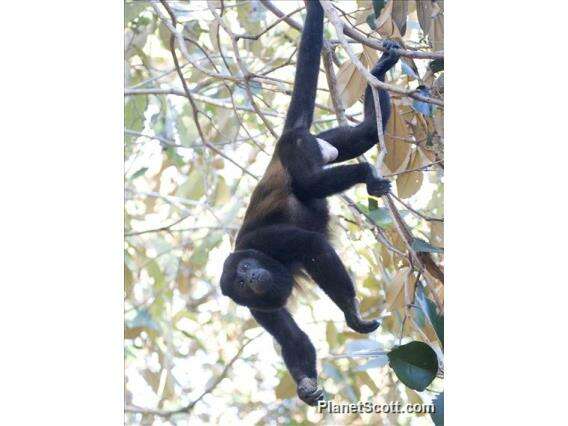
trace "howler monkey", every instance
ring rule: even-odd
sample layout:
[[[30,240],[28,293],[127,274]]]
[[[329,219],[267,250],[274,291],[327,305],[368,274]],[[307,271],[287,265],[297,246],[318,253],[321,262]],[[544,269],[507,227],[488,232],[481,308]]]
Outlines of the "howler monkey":
[[[379,326],[378,320],[363,320],[360,316],[353,282],[342,262],[328,240],[328,209],[326,197],[344,191],[358,183],[365,183],[369,194],[380,197],[390,191],[390,182],[377,176],[373,167],[368,162],[330,167],[324,165],[356,158],[375,145],[378,139],[373,97],[370,87],[366,88],[364,103],[364,121],[355,127],[343,126],[325,131],[315,136],[309,130],[312,123],[323,38],[323,10],[318,0],[309,0],[307,4],[307,14],[300,44],[293,92],[282,134],[276,145],[274,154],[264,175],[253,193],[243,223],[236,240],[235,250],[225,261],[221,281],[222,292],[238,304],[248,307],[256,321],[270,333],[281,346],[285,363],[296,383],[298,396],[309,405],[315,405],[324,395],[317,383],[316,354],[310,339],[298,326],[284,305],[293,288],[294,275],[301,270],[305,271],[322,289],[343,312],[348,326],[359,333],[370,333]],[[379,80],[384,81],[385,74],[399,59],[396,42],[384,41],[386,50],[371,72]],[[378,90],[384,128],[390,115],[390,98],[386,91]]]

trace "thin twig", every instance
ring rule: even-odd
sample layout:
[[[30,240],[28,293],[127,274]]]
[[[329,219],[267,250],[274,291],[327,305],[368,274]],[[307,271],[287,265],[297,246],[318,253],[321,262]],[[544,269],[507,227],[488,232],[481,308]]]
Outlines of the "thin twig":
[[[170,49],[175,66],[186,96],[190,103],[192,108],[193,119],[204,146],[208,148],[238,167],[244,173],[252,177],[256,180],[260,179],[220,150],[208,142],[200,125],[198,117],[198,109],[194,99],[188,87],[182,72],[180,66],[175,50],[175,37],[174,32],[176,32],[175,27],[177,23],[177,18],[165,0],[160,0],[160,2],[168,12],[170,15],[173,31],[170,37]],[[158,13],[161,13],[155,4],[151,4]],[[181,45],[183,45],[183,41],[182,39]]]
[[[434,162],[433,162],[418,168],[403,170],[405,171],[385,175],[382,177],[391,177],[407,173],[418,171],[423,171],[433,166],[438,164],[443,163],[444,160],[439,160]],[[431,170],[426,170],[429,171]]]
[[[192,216],[189,214],[184,216],[183,216],[179,219],[169,225],[164,226],[156,229],[151,229],[143,231],[141,231],[126,233],[125,234],[126,237],[141,235],[148,233],[157,232],[168,230],[173,226]]]
[[[124,91],[124,96],[147,95],[169,95],[187,97],[185,92],[171,88],[145,88],[143,89],[128,89]],[[209,97],[190,91],[191,94],[195,100],[226,109],[233,109],[233,105],[214,98]],[[256,113],[255,109],[249,107],[237,105],[236,108],[243,111]],[[283,117],[283,115],[267,111],[263,111],[263,114],[276,117]]]
[[[278,17],[278,19],[263,30],[259,33],[255,35],[251,35],[243,34],[235,35],[235,40],[237,41],[241,39],[257,40],[263,35],[279,24],[281,22],[297,13],[305,8],[302,6],[291,12],[285,15]]]
[[[237,352],[225,366],[220,374],[216,378],[215,380],[210,383],[198,397],[185,406],[174,410],[165,410],[144,408],[133,405],[128,405],[124,408],[126,412],[147,414],[156,415],[168,418],[173,415],[183,413],[189,414],[195,406],[198,403],[208,394],[212,392],[226,376],[232,366],[239,358],[246,346],[264,333],[262,332],[247,341],[241,346]]]
[[[274,129],[270,122],[256,104],[250,86],[250,79],[253,74],[249,72],[241,57],[239,47],[234,34],[224,22],[221,17],[216,11],[214,5],[208,2],[209,9],[219,24],[229,36],[232,44],[235,55],[236,62],[244,78],[245,92],[249,101],[256,113],[273,136],[277,139],[280,137]],[[164,0],[159,0],[163,2]]]
[[[407,209],[416,215],[427,221],[445,222],[443,218],[439,218],[426,215],[414,209],[409,205],[402,200],[397,196],[393,194],[389,194],[393,197]]]

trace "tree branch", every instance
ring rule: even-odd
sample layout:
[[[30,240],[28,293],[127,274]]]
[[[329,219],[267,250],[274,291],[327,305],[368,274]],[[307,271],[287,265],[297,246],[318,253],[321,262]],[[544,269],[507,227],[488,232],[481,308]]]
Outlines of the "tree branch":
[[[357,69],[366,79],[369,85],[373,88],[379,88],[410,97],[414,99],[433,104],[438,105],[443,107],[444,104],[442,100],[425,96],[419,93],[414,89],[406,89],[393,85],[382,82],[370,73],[357,57],[345,37],[343,32],[346,27],[345,23],[338,16],[337,11],[328,0],[319,0],[328,19],[334,25],[339,40],[342,46]]]
[[[187,97],[185,92],[171,88],[146,88],[142,89],[126,89],[123,96],[146,95],[172,95],[176,96]],[[214,98],[209,97],[193,92],[190,93],[195,100],[226,109],[230,109],[233,110],[233,105]],[[258,113],[252,108],[244,106],[236,105],[236,109],[253,113]],[[263,111],[264,115],[276,117],[283,117],[283,115],[269,111]]]
[[[344,25],[342,28],[342,33],[361,43],[376,50],[383,51],[387,50],[380,41],[369,38],[365,36],[350,26]],[[399,49],[398,52],[401,56],[418,59],[444,59],[444,51],[432,52],[427,52],[403,49]],[[300,31],[303,31],[303,26],[295,21],[279,9],[269,0],[260,0],[261,3],[269,10],[278,17],[282,19],[292,27]]]
[[[175,15],[165,0],[160,0],[161,5],[162,4],[169,14],[171,19],[171,28],[173,28],[172,34],[170,36],[170,49],[176,70],[181,81],[185,94],[191,105],[193,118],[195,124],[204,146],[208,148],[238,167],[244,173],[252,177],[256,180],[260,179],[220,150],[208,142],[200,125],[197,113],[198,109],[194,99],[188,87],[182,72],[175,50],[175,37],[174,33],[178,33],[175,29],[177,22],[176,16]],[[162,17],[161,13],[155,4],[152,4],[157,13],[159,13]],[[183,45],[183,41],[179,44]]]
[[[239,358],[244,349],[253,341],[264,333],[262,332],[248,340],[241,346],[237,352],[225,366],[222,371],[213,382],[210,383],[198,397],[185,406],[178,409],[170,410],[165,410],[144,408],[133,405],[127,405],[125,408],[125,412],[155,415],[168,418],[173,415],[183,413],[190,414],[197,403],[198,403],[208,394],[212,392],[227,375],[231,367]]]

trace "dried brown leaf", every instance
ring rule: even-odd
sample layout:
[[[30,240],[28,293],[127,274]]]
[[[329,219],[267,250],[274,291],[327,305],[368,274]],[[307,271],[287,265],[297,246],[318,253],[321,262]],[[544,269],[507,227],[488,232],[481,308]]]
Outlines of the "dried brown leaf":
[[[398,0],[393,2],[392,15],[391,13],[393,19],[396,24],[398,29],[401,36],[404,36],[406,32],[406,25],[408,12],[409,0]]]
[[[423,182],[423,171],[414,171],[399,175],[396,180],[398,197],[403,198],[408,198],[417,193]],[[419,150],[415,150],[411,155],[411,159],[408,163],[407,170],[415,169],[423,166],[423,161]]]
[[[340,67],[337,74],[337,85],[339,94],[345,107],[350,107],[363,96],[367,83],[365,78],[350,61],[346,61]],[[377,53],[372,48],[365,47],[359,56],[359,59],[366,68],[370,68],[377,61],[378,57]]]
[[[397,271],[391,282],[385,286],[386,298],[386,303],[387,309],[391,311],[395,311],[404,307],[405,301],[404,290],[404,286],[409,276],[410,268],[404,267]]]
[[[376,32],[383,37],[390,38],[400,38],[401,36],[399,29],[393,18],[392,14],[393,10],[393,0],[389,0],[389,1],[381,11],[380,15],[376,21],[377,28]]]
[[[387,169],[385,174],[396,173],[403,170],[408,162],[410,154],[410,144],[404,140],[410,139],[410,133],[407,125],[402,115],[402,110],[398,105],[393,104],[390,118],[388,122],[385,134],[385,142],[387,150],[387,154],[384,160],[384,165]]]

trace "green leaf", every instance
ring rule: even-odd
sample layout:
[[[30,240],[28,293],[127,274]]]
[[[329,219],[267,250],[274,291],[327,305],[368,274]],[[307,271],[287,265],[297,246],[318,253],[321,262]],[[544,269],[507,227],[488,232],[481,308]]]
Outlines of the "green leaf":
[[[337,383],[342,383],[344,380],[343,375],[342,375],[340,370],[330,363],[328,362],[327,362],[322,365],[322,371],[324,376],[327,377],[331,378]]]
[[[126,100],[124,112],[124,121],[125,125],[128,129],[133,130],[139,132],[144,129],[144,113],[148,105],[148,97],[141,95],[137,95],[135,96],[131,96]]]
[[[373,7],[375,18],[378,18],[381,12],[381,11],[385,5],[385,0],[373,0],[372,3],[373,3]]]
[[[346,347],[347,353],[351,355],[363,352],[365,353],[378,351],[382,349],[381,344],[377,341],[369,339],[361,339],[359,340],[354,340],[347,342]]]
[[[432,401],[434,408],[434,413],[431,413],[431,417],[435,425],[436,426],[444,426],[444,391],[435,397]]]
[[[426,297],[423,289],[422,285],[418,285],[416,291],[416,300],[418,304],[422,310],[428,318],[434,329],[443,347],[444,345],[444,316],[439,314],[436,307],[435,303],[430,299]]]
[[[288,399],[296,396],[296,386],[294,381],[290,374],[286,373],[277,386],[276,385],[275,392],[276,398],[281,399]]]
[[[201,28],[199,20],[195,19],[193,19],[184,23],[183,28],[183,33],[193,39],[198,39],[201,34],[206,31]]]
[[[367,23],[372,30],[376,30],[377,29],[376,22],[375,23],[376,19],[374,13],[371,13],[367,16],[366,21]]]
[[[178,134],[181,144],[185,146],[189,146],[193,144],[198,140],[199,136],[196,128],[194,123],[191,118],[191,112],[189,107],[186,104],[183,108],[181,113],[177,115],[176,119],[176,123]]]
[[[209,255],[212,249],[219,245],[223,238],[222,234],[218,232],[212,233],[206,238],[203,241],[199,246],[194,249],[193,253],[190,258],[190,263],[196,268],[203,268],[207,263],[209,259]]]
[[[145,174],[148,169],[148,167],[143,167],[134,173],[130,178],[130,180],[133,180]]]
[[[163,273],[158,263],[155,259],[152,259],[147,262],[146,269],[148,273],[154,280],[153,286],[156,291],[162,289],[165,283],[165,278]]]
[[[332,321],[328,321],[326,325],[326,339],[328,344],[330,348],[333,348],[338,345],[338,333],[336,328],[333,322]]]
[[[415,99],[412,105],[413,109],[422,114],[429,117],[432,117],[434,110],[434,106],[429,103],[420,101]],[[423,86],[418,86],[417,93],[424,96],[431,96],[430,92],[427,88]]]
[[[409,343],[395,348],[387,354],[392,368],[399,379],[407,386],[415,390],[422,391],[435,379],[438,369],[438,362],[436,354],[430,346],[425,343],[417,341],[414,341]]]
[[[378,208],[369,212],[369,215],[373,221],[373,222],[382,227],[385,227],[390,225],[393,223],[392,218],[386,208]]]
[[[264,22],[266,17],[266,10],[262,6],[258,0],[254,0],[245,2],[237,8],[238,19],[239,25],[245,29],[247,34],[255,34],[261,31]]]
[[[232,196],[231,189],[227,184],[224,178],[221,175],[218,180],[217,185],[215,191],[214,206],[223,206],[230,202]]]
[[[383,355],[379,355],[373,357],[364,364],[356,368],[355,371],[365,371],[371,368],[379,368],[385,366],[388,362],[388,360],[387,356]]]
[[[184,183],[180,185],[175,194],[179,197],[196,200],[202,197],[205,191],[204,182],[204,176],[203,172],[199,169],[195,169],[189,173],[188,179]]]
[[[440,59],[435,59],[429,63],[429,68],[433,71],[431,72],[436,73],[444,70],[444,59],[442,58],[438,58]]]
[[[424,240],[414,237],[411,245],[413,249],[417,252],[441,253],[443,253],[444,249],[442,248],[433,246],[429,243]]]
[[[379,208],[378,205],[378,201],[374,198],[369,198],[368,201],[368,207],[369,211],[371,211],[375,210]]]
[[[392,219],[387,209],[383,208],[370,209],[362,203],[357,203],[357,207],[361,209],[375,224],[381,227],[386,227],[392,225]],[[372,205],[370,202],[369,204],[370,208]]]
[[[129,329],[137,329],[137,328],[154,330],[159,332],[160,328],[159,325],[156,323],[147,309],[139,309],[137,313],[136,317],[130,321],[126,321],[126,324]]]
[[[141,1],[132,1],[130,2],[125,2],[124,7],[124,23],[125,25],[130,21],[139,15],[142,11],[148,7],[148,3]]]

